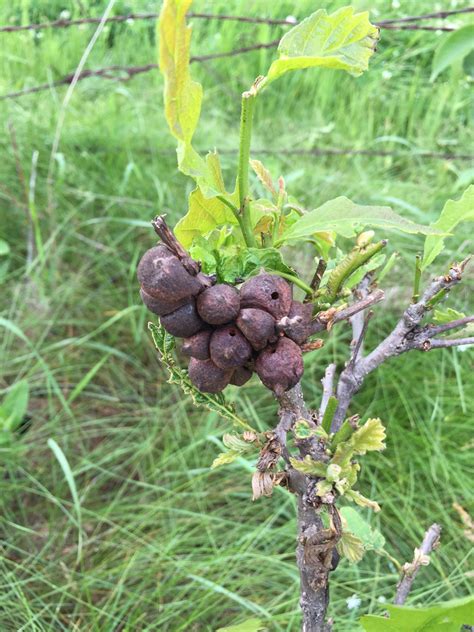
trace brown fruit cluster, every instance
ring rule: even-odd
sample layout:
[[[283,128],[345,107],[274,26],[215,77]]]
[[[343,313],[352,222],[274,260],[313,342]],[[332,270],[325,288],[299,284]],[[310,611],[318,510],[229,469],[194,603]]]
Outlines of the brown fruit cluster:
[[[218,393],[229,384],[241,386],[247,382],[255,371],[265,386],[279,395],[296,385],[303,373],[302,345],[308,336],[308,328],[312,313],[311,305],[292,300],[292,286],[278,275],[262,273],[244,282],[239,289],[229,284],[211,284],[206,277],[189,272],[178,257],[166,246],[161,244],[146,252],[139,264],[137,274],[141,286],[140,295],[148,309],[159,316],[162,326],[175,337],[183,338],[182,353],[189,357],[189,378],[201,392]]]

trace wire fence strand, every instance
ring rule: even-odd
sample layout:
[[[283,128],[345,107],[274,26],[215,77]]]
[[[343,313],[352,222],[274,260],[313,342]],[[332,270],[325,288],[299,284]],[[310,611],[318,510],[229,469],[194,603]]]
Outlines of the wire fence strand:
[[[66,28],[83,25],[100,23],[101,17],[87,17],[75,19],[60,19],[49,22],[35,23],[24,25],[0,25],[0,33],[10,33],[26,31],[36,31],[53,28]],[[392,18],[375,22],[377,26],[384,28],[407,30],[406,23],[437,19],[442,20],[454,16],[474,12],[474,7],[466,7],[459,9],[436,12],[422,15],[410,16],[399,18]],[[189,13],[188,18],[224,21],[234,21],[246,23],[265,24],[279,26],[293,26],[297,23],[297,19],[292,17],[279,19],[260,17],[204,13]],[[116,23],[131,22],[143,20],[154,20],[159,17],[159,13],[152,12],[148,13],[130,13],[122,15],[108,16],[106,23]],[[427,27],[419,26],[417,30],[451,30],[455,27]]]
[[[449,160],[474,160],[474,155],[427,151],[415,151],[408,153],[384,150],[327,147],[290,150],[277,150],[282,155],[344,156],[401,157],[427,158]],[[457,29],[452,26],[434,26],[415,23],[420,21],[436,19],[445,19],[452,16],[474,12],[474,7],[466,7],[461,9],[442,11],[421,15],[383,20],[375,24],[388,30],[452,31]],[[152,63],[140,66],[113,65],[97,69],[85,69],[76,78],[77,82],[93,77],[118,81],[127,81],[138,75],[157,69],[159,64]],[[0,34],[25,31],[35,31],[50,28],[67,28],[80,25],[100,23],[101,18],[88,17],[72,20],[59,19],[53,22],[19,25],[0,26]],[[296,18],[278,19],[259,17],[209,14],[205,13],[189,13],[189,17],[199,19],[242,22],[247,23],[262,23],[271,25],[292,26],[297,23]],[[277,48],[280,39],[264,42],[223,52],[191,57],[190,63],[201,63],[227,57],[231,57],[261,49]],[[0,100],[13,99],[70,84],[75,77],[75,73],[71,73],[57,80],[1,95]],[[117,23],[139,20],[154,20],[159,17],[159,13],[131,13],[124,15],[109,16],[106,22]],[[261,149],[258,154],[274,154],[275,150]]]

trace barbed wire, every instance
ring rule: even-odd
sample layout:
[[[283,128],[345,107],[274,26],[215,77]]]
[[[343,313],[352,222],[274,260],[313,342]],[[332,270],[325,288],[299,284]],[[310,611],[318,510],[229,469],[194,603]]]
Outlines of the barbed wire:
[[[405,23],[436,19],[445,19],[451,16],[474,12],[474,6],[458,9],[400,18],[392,18],[375,22],[377,26],[393,30],[454,30],[454,27],[419,26],[415,29],[415,25],[409,26]],[[59,19],[51,22],[35,23],[24,25],[0,25],[0,33],[9,33],[27,31],[35,31],[53,28],[66,28],[83,25],[101,23],[101,17],[87,17],[75,19]],[[238,22],[287,26],[293,26],[297,23],[297,19],[293,17],[282,19],[275,19],[271,18],[203,13],[188,13],[189,18],[225,21],[238,21]],[[139,20],[154,20],[159,17],[159,13],[132,13],[121,15],[111,16],[105,21],[109,23],[120,23]]]
[[[422,15],[384,20],[377,23],[381,28],[407,30],[436,30],[451,31],[457,29],[447,26],[442,27],[411,24],[411,22],[437,18],[444,19],[450,16],[474,12],[474,7],[466,7],[461,9],[442,11]],[[104,68],[83,70],[76,80],[80,81],[94,77],[120,81],[127,81],[138,75],[158,68],[157,64],[151,63],[141,66],[130,66],[114,65]],[[82,24],[88,24],[99,23],[102,19],[89,17],[75,20],[58,20],[54,22],[33,24],[17,26],[16,25],[0,27],[0,33],[61,27],[67,27]],[[276,19],[257,17],[222,15],[203,13],[191,13],[187,16],[202,19],[228,20],[255,23],[263,23],[275,25],[293,25],[297,22],[296,18]],[[191,63],[204,62],[222,58],[231,57],[261,49],[267,49],[276,48],[280,40],[276,39],[269,42],[263,42],[219,53],[191,57]],[[57,80],[1,95],[0,100],[13,99],[47,90],[52,88],[70,84],[74,77],[75,73],[71,73]],[[159,13],[131,13],[126,15],[111,16],[106,21],[111,22],[121,22],[137,19],[155,19],[159,17]],[[401,22],[400,26],[395,22]]]

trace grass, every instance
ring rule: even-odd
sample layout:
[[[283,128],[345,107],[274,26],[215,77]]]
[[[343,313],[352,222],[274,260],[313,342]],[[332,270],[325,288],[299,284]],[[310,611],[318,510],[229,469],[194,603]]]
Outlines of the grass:
[[[150,72],[126,84],[93,79],[78,83],[68,106],[56,156],[50,155],[66,88],[0,102],[2,124],[0,175],[1,236],[11,248],[1,294],[0,388],[4,391],[19,378],[29,380],[31,427],[14,449],[1,451],[3,474],[0,481],[0,617],[2,631],[123,630],[211,631],[236,620],[259,616],[272,631],[291,631],[298,628],[298,578],[294,563],[295,527],[293,498],[278,489],[271,499],[250,502],[251,463],[243,460],[215,472],[209,469],[228,425],[214,415],[192,408],[188,399],[166,382],[146,329],[148,315],[138,302],[135,269],[139,256],[154,241],[147,221],[164,208],[174,222],[183,213],[191,183],[176,172],[173,143],[164,125],[159,74]],[[405,216],[426,223],[434,219],[447,198],[458,196],[473,176],[467,161],[420,159],[416,150],[472,152],[472,130],[468,126],[471,86],[458,67],[443,73],[433,85],[429,83],[431,58],[440,36],[429,32],[385,32],[370,73],[357,81],[335,73],[297,73],[266,94],[257,110],[254,152],[276,174],[283,172],[291,192],[309,207],[342,193],[361,202],[388,203]],[[410,602],[431,603],[468,594],[470,546],[452,502],[467,506],[471,500],[469,419],[474,414],[472,364],[468,352],[446,351],[403,356],[378,370],[355,400],[353,411],[382,418],[388,427],[388,448],[382,455],[365,456],[361,490],[381,503],[384,511],[370,519],[385,535],[389,552],[402,561],[409,559],[425,528],[435,520],[444,526],[443,542],[431,565],[419,574]],[[272,52],[263,51],[192,67],[207,91],[196,145],[222,149],[226,179],[235,167],[239,94],[269,63]],[[2,35],[0,93],[59,78],[75,69],[95,28],[89,27]],[[381,599],[391,600],[397,579],[394,567],[384,558],[369,553],[358,567],[343,563],[332,577],[331,609],[338,632],[356,630],[359,613],[381,610]],[[147,63],[155,59],[153,23],[138,22],[105,28],[85,67]],[[270,39],[280,30],[270,26],[195,21],[193,51],[211,53]],[[398,286],[412,283],[411,260],[422,244],[418,236],[391,237],[390,247],[401,251],[400,263],[385,281],[394,290],[389,310],[378,308],[367,341],[372,346],[394,322],[402,304]],[[306,360],[305,386],[310,403],[317,406],[323,370],[329,360],[345,361],[349,333],[340,326],[324,349]],[[279,16],[309,14],[314,2],[222,2],[195,1],[195,10]],[[271,396],[253,383],[229,396],[236,399],[239,411],[262,430],[272,425],[276,408]],[[25,0],[20,6],[0,6],[0,23],[56,19],[66,4],[50,0]],[[277,150],[314,147],[392,148],[405,155],[396,158],[291,156]],[[460,231],[440,258],[440,267],[465,253],[469,235]],[[107,3],[85,0],[65,6],[75,17],[102,13]],[[27,205],[33,218],[42,257],[28,258]],[[386,0],[371,3],[375,19],[403,14]],[[156,3],[116,2],[114,12],[156,10]],[[467,309],[468,287],[456,289],[451,306]],[[434,9],[429,0],[416,0],[407,13],[421,13]],[[345,600],[355,594],[363,600],[358,611],[348,610]],[[276,149],[276,154],[260,156],[257,149]],[[329,9],[344,4],[330,0]]]

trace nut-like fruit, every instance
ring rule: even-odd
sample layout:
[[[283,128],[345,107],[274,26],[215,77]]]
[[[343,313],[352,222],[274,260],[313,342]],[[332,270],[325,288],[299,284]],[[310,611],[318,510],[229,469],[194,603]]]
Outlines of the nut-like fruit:
[[[252,372],[249,368],[243,367],[239,367],[234,370],[231,380],[230,379],[230,384],[237,386],[242,386],[248,381],[249,381],[252,376]]]
[[[276,345],[268,347],[260,352],[255,364],[256,371],[264,385],[275,392],[279,396],[297,384],[303,374],[303,362],[301,349],[296,343],[285,337],[281,337]]]
[[[277,338],[276,327],[275,329],[276,322],[273,316],[266,311],[256,308],[245,308],[240,311],[236,321],[236,325],[251,344],[254,349],[258,351],[266,347],[268,343],[276,342]]]
[[[194,299],[193,300],[167,315],[161,316],[160,321],[165,330],[173,336],[187,338],[192,336],[205,327],[205,325],[198,315]]]
[[[249,360],[252,354],[252,348],[250,344],[235,326],[229,325],[218,329],[212,334],[210,342],[210,354],[211,358],[216,365],[223,369],[231,369],[242,366]]]
[[[206,322],[212,325],[221,325],[226,324],[232,321],[237,317],[240,307],[240,299],[239,292],[235,287],[225,284],[217,284],[203,291],[197,298],[197,309],[202,319]]]
[[[159,299],[154,297],[150,295],[142,288],[140,290],[140,296],[143,302],[148,309],[152,312],[158,315],[165,315],[170,313],[174,311],[189,301],[188,296],[178,301],[171,301]]]
[[[191,358],[189,363],[188,372],[190,380],[200,391],[210,393],[217,393],[223,390],[229,384],[232,374],[231,370],[224,371],[218,367],[210,360],[200,360],[195,358]]]
[[[201,280],[187,272],[181,262],[163,243],[145,252],[139,263],[137,270],[137,277],[144,290],[150,295],[156,298],[167,301],[178,301],[184,298],[193,296],[199,293],[203,286]]]
[[[298,301],[293,301],[291,305],[290,311],[287,317],[282,318],[280,322],[278,323],[280,330],[284,331],[285,335],[300,345],[304,343],[310,334],[310,323],[312,318],[313,306],[311,303],[302,303]]]
[[[209,343],[212,331],[210,330],[203,330],[184,340],[182,347],[182,352],[186,355],[201,360],[205,360],[209,359]]]
[[[241,304],[242,308],[257,308],[265,310],[274,316],[278,320],[287,315],[290,311],[292,299],[292,287],[280,276],[262,273],[247,280],[241,287]]]

